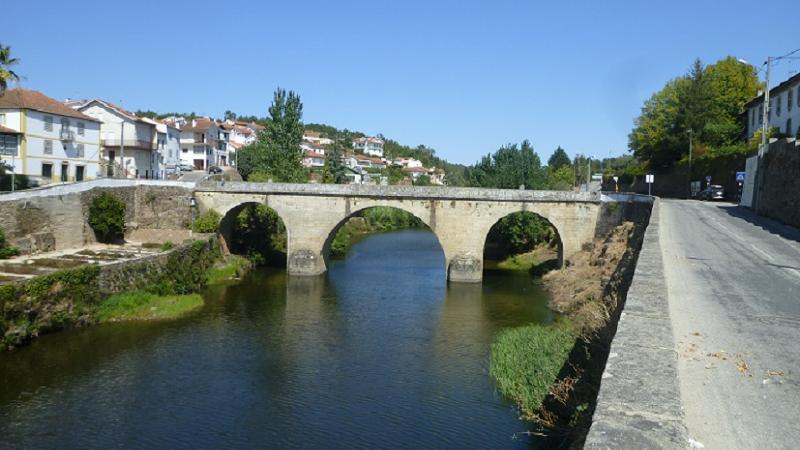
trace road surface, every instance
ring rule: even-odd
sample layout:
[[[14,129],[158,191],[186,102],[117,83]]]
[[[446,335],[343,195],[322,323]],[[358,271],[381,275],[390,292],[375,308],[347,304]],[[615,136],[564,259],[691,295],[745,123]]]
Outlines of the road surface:
[[[800,234],[797,230],[757,216],[732,204],[674,200],[661,200],[660,238],[678,361],[682,401],[690,437],[709,449],[771,449],[800,447]]]

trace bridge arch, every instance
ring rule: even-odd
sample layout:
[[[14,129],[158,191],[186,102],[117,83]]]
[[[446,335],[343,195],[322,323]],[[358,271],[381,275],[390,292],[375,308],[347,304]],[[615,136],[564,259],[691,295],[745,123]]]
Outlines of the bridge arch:
[[[431,215],[422,213],[425,209],[421,210],[408,205],[403,202],[392,202],[392,204],[376,204],[362,203],[350,210],[348,214],[339,221],[329,232],[323,246],[322,253],[326,266],[327,266],[331,258],[331,247],[334,240],[338,233],[349,220],[360,215],[369,210],[376,208],[387,208],[402,211],[411,215],[425,225],[426,230],[431,232],[436,239],[440,251],[444,254],[444,250],[441,242],[436,232],[431,226]],[[445,259],[445,268],[446,270],[446,256]]]
[[[499,218],[491,225],[484,238],[484,271],[486,261],[500,261],[514,254],[520,254],[534,250],[543,243],[554,246],[556,254],[555,263],[549,262],[546,267],[562,267],[564,260],[564,248],[561,236],[557,227],[546,217],[525,208],[507,214]],[[553,260],[549,259],[540,263],[546,263]],[[539,242],[534,242],[538,238]]]
[[[266,263],[280,265],[286,265],[286,247],[288,243],[288,229],[280,213],[262,202],[250,201],[236,204],[226,210],[219,224],[219,234],[225,250],[230,253],[237,253],[250,250],[263,257]],[[238,229],[237,225],[241,214],[247,207],[252,207],[251,214],[242,218],[248,221],[251,228],[247,230]],[[282,241],[273,243],[273,238]]]

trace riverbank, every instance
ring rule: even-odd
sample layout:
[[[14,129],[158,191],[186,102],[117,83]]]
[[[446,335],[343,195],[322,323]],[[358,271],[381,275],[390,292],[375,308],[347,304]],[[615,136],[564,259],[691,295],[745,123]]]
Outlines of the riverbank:
[[[141,290],[116,294],[102,300],[93,312],[94,317],[99,323],[135,320],[164,320],[178,318],[200,308],[204,305],[203,297],[198,293],[175,295],[160,295]],[[230,255],[223,260],[205,271],[206,286],[210,286],[238,281],[252,268],[252,263],[244,257],[234,255]]]
[[[501,393],[517,402],[522,417],[543,426],[549,438],[559,442],[582,443],[590,426],[600,380],[619,313],[634,268],[645,225],[626,222],[611,231],[604,239],[595,241],[591,247],[572,257],[568,267],[550,272],[543,277],[543,282],[550,295],[549,306],[563,316],[555,326],[531,325],[498,333],[493,344],[491,372]]]
[[[0,286],[0,351],[18,347],[42,334],[106,321],[176,317],[203,304],[194,295],[207,285],[209,278],[220,280],[239,272],[243,263],[237,259],[232,268],[223,267],[212,270],[222,256],[216,236],[206,240],[193,241],[170,250],[132,261],[122,261],[106,265],[88,264],[74,268],[62,270]]]

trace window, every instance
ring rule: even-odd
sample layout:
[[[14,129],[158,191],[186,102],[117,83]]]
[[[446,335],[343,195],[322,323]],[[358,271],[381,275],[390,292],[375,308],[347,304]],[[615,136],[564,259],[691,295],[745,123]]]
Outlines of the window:
[[[776,100],[776,116],[779,117],[781,116],[782,102],[782,95],[779,95]]]
[[[84,136],[85,134],[85,126],[83,122],[78,122],[77,125],[77,134],[81,136]]]
[[[83,158],[85,155],[85,148],[84,144],[80,143],[78,143],[76,149],[77,147],[77,157],[79,158]]]
[[[52,178],[52,164],[48,163],[43,163],[42,166],[41,172],[41,176],[44,178]]]
[[[188,153],[188,148],[182,148],[182,152],[184,153]]]
[[[70,125],[70,123],[69,119],[63,118],[61,120],[61,125],[62,129],[69,129]]]
[[[758,113],[758,118],[759,124],[762,124],[763,122],[763,106],[762,104],[759,108]]]
[[[6,114],[4,113],[0,113],[0,125],[5,125],[6,123]]]
[[[755,125],[756,117],[756,111],[755,109],[751,109],[750,112],[750,121],[751,127],[752,129]]]
[[[792,123],[791,118],[788,118],[786,124],[786,133],[788,136],[792,136]]]
[[[17,135],[9,134],[0,134],[0,155],[17,156]]]
[[[52,155],[53,154],[53,150],[52,141],[50,140],[44,140],[44,154]]]
[[[790,88],[787,95],[787,112],[792,110],[793,102],[792,103],[793,94],[793,90]]]
[[[44,130],[47,131],[52,131],[53,129],[53,117],[51,116],[44,116]]]

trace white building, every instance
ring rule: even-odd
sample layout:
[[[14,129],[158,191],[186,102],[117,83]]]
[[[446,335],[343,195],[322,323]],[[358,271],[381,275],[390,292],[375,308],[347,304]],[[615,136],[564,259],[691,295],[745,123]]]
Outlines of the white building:
[[[383,157],[384,151],[384,140],[374,137],[363,137],[354,140],[352,144],[353,149],[360,153],[370,156]]]
[[[159,120],[155,120],[147,118],[141,120],[154,124],[156,131],[156,143],[157,153],[153,155],[157,158],[157,178],[162,179],[166,178],[168,168],[173,174],[181,163],[180,154],[180,130],[176,127]]]
[[[800,73],[791,77],[770,90],[770,107],[768,111],[768,124],[770,128],[774,127],[779,129],[780,133],[795,138],[800,132]],[[745,104],[745,119],[747,123],[747,137],[751,138],[757,130],[761,129],[763,124],[763,93]]]
[[[325,163],[325,156],[324,154],[311,151],[305,151],[303,159],[303,166],[307,168],[316,168],[323,167]]]
[[[102,176],[100,162],[100,131],[101,125],[99,121],[37,91],[16,88],[5,92],[0,98],[0,159],[4,163],[13,166],[16,173],[26,175],[42,184],[93,179]]]
[[[401,166],[405,168],[414,168],[423,167],[423,163],[419,160],[412,157],[396,157],[392,162],[393,165]]]
[[[304,130],[303,140],[310,143],[321,145],[330,145],[334,143],[332,139],[325,137],[319,132],[308,130]]]
[[[77,110],[100,121],[101,125],[101,149],[107,176],[122,176],[128,178],[159,178],[161,171],[158,144],[158,135],[155,121],[139,117],[132,113],[107,101],[94,99],[77,106]]]
[[[180,129],[181,158],[181,162],[192,166],[197,170],[202,170],[207,171],[210,166],[217,165],[217,157],[226,150],[219,150],[219,126],[212,120],[205,117],[201,117],[187,121],[185,125]]]

